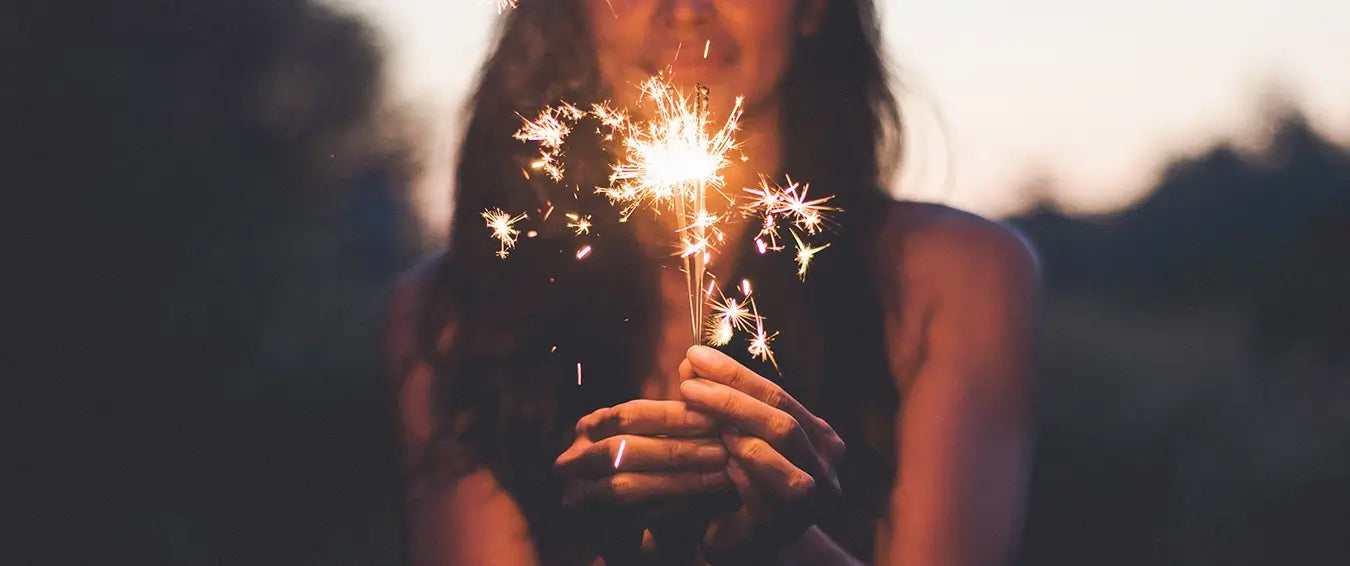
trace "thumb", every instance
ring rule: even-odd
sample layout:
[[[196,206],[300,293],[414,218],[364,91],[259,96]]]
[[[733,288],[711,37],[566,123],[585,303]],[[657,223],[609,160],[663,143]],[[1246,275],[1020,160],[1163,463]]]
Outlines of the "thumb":
[[[689,348],[686,353],[686,358],[690,363],[692,371],[697,375],[723,381],[734,377],[739,370],[739,363],[720,351],[713,348],[701,345],[696,345]]]

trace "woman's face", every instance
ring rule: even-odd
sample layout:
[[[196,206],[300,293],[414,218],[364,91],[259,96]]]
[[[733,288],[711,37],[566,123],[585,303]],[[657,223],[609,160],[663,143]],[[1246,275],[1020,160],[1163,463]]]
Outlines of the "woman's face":
[[[695,82],[709,87],[713,114],[726,113],[736,96],[743,96],[750,110],[769,101],[786,69],[794,41],[800,35],[814,33],[825,0],[584,0],[602,77],[618,102],[632,104],[639,93],[637,85],[664,70],[682,91],[690,93]]]

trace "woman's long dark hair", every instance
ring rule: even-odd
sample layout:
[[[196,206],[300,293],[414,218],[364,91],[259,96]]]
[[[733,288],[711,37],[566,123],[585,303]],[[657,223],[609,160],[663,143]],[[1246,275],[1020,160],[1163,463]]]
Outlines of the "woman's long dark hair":
[[[608,159],[584,127],[569,142],[566,177],[561,184],[528,172],[534,149],[511,138],[520,118],[561,100],[584,104],[606,98],[580,0],[525,0],[507,16],[496,47],[483,70],[459,160],[452,231],[446,260],[438,263],[421,324],[421,349],[435,367],[435,436],[428,453],[428,471],[449,479],[486,466],[522,507],[542,556],[556,556],[568,535],[558,523],[559,491],[549,472],[554,458],[570,444],[575,421],[589,411],[639,397],[641,381],[651,373],[660,324],[658,282],[663,260],[643,249],[632,229],[592,187],[605,185]],[[885,358],[880,287],[894,285],[868,263],[880,217],[889,202],[879,180],[889,178],[900,151],[900,118],[880,50],[874,7],[869,0],[831,0],[819,33],[799,39],[780,89],[783,172],[811,183],[812,194],[834,194],[843,213],[829,249],[818,257],[805,284],[797,282],[790,253],[753,257],[742,274],[754,277],[761,307],[781,334],[777,346],[782,386],[835,426],[850,448],[840,476],[846,495],[842,513],[822,519],[822,526],[857,555],[870,557],[873,523],[887,503],[895,456],[891,429],[899,398]],[[479,214],[488,208],[530,214],[529,231],[504,261]],[[595,236],[578,237],[565,228],[562,211],[593,215]],[[595,251],[584,261],[577,261],[574,251],[588,242]],[[577,386],[577,363],[584,369],[584,385]],[[727,350],[745,361],[744,346]],[[779,374],[756,363],[765,376]]]

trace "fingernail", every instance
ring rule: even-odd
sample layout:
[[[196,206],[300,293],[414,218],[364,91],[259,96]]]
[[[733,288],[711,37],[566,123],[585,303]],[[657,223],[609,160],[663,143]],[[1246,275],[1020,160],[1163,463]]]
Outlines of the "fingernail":
[[[704,394],[709,391],[709,385],[701,380],[697,379],[692,379],[681,382],[680,386],[682,393],[698,395],[699,394]]]
[[[710,460],[717,459],[721,459],[726,457],[726,449],[720,444],[711,444],[707,445],[701,446],[696,450],[696,456],[702,459],[706,459]]]
[[[705,366],[714,363],[717,359],[718,352],[706,346],[698,345],[694,345],[687,351],[687,355],[692,362],[696,364]]]

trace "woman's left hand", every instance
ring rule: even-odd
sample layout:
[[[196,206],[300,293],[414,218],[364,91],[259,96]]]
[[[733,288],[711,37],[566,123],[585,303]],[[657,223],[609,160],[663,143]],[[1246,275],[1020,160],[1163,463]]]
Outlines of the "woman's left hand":
[[[738,564],[757,559],[772,559],[781,548],[795,541],[815,522],[816,511],[839,497],[840,488],[835,471],[845,452],[844,444],[828,423],[814,415],[773,382],[757,374],[717,350],[702,346],[691,347],[680,367],[682,397],[691,408],[717,418],[725,428],[721,436],[729,454],[727,470],[743,502],[738,509],[712,522],[704,541],[705,556],[711,561],[721,560]]]

